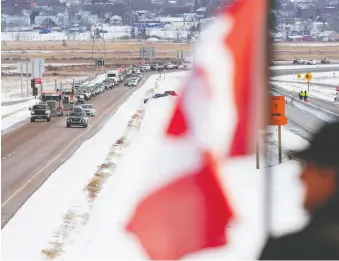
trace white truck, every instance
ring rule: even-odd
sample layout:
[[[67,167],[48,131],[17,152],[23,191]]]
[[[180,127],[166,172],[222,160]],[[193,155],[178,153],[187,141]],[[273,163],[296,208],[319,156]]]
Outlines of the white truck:
[[[113,79],[117,85],[118,81],[119,83],[121,78],[121,73],[117,70],[110,70],[112,71],[108,71],[106,77],[106,78],[111,79]]]

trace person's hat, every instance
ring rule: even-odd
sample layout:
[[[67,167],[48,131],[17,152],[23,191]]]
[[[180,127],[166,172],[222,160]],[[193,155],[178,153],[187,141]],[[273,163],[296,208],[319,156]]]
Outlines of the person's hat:
[[[298,159],[316,163],[325,166],[339,168],[339,122],[333,123],[327,124],[320,129],[318,133],[315,134],[310,143],[309,147],[301,151],[293,152],[290,153],[291,156]]]

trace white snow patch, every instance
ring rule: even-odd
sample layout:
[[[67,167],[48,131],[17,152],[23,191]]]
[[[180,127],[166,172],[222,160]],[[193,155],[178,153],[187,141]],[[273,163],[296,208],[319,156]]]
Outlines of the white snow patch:
[[[125,155],[116,170],[115,174],[99,196],[93,207],[92,217],[88,223],[86,231],[80,236],[81,240],[74,244],[72,251],[65,255],[64,259],[81,260],[114,260],[121,259],[125,260],[148,259],[140,245],[132,235],[126,233],[124,226],[141,194],[145,189],[147,177],[141,176],[138,170],[144,167],[156,151],[157,141],[173,107],[174,97],[169,96],[152,100],[146,107],[146,114],[141,128],[129,150]],[[187,257],[187,259],[211,259],[222,258],[241,259],[245,258],[256,259],[264,243],[263,225],[264,201],[264,170],[255,170],[255,157],[251,156],[246,158],[235,160],[229,165],[224,167],[224,181],[227,187],[238,216],[238,221],[228,231],[230,239],[230,244],[223,248],[203,251]],[[273,228],[274,234],[279,235],[301,228],[308,219],[302,209],[303,189],[298,179],[299,165],[293,161],[289,161],[284,156],[284,163],[270,169],[274,179],[274,221]],[[284,150],[302,148],[307,145],[306,141],[283,128],[283,144]],[[270,138],[270,150],[274,154],[269,164],[277,164],[277,128],[269,128]],[[181,89],[177,80],[169,78],[165,81],[166,85],[176,89]],[[164,90],[168,88],[159,87]]]
[[[144,106],[146,113],[141,128],[110,179],[93,204],[89,221],[83,230],[79,232],[67,246],[67,251],[55,260],[124,260],[147,259],[143,250],[135,238],[124,230],[124,226],[145,188],[148,177],[141,175],[139,170],[152,161],[152,155],[157,152],[159,137],[171,113],[176,97],[170,96],[152,100]],[[5,260],[11,259],[42,260],[41,251],[46,245],[57,228],[64,213],[75,203],[82,204],[80,200],[83,188],[109,150],[110,145],[121,136],[128,119],[143,99],[144,89],[138,91],[118,111],[99,133],[84,143],[71,159],[62,165],[32,197],[24,205],[2,231],[3,256]],[[224,258],[239,259],[256,259],[265,241],[264,228],[264,180],[266,163],[262,161],[260,170],[255,170],[255,155],[235,160],[224,166],[224,182],[238,218],[227,231],[230,241],[226,247],[202,251],[186,258],[191,260]],[[269,169],[274,180],[273,193],[273,234],[280,235],[301,228],[308,220],[302,208],[303,189],[299,180],[299,164],[284,157],[283,164],[277,165],[277,129],[273,127],[268,129],[270,142],[269,148],[273,155],[267,164],[276,166]],[[306,141],[283,128],[283,150],[302,148],[307,145]],[[181,85],[178,79],[184,75],[172,73],[167,75],[157,92],[170,89],[180,92]]]
[[[83,211],[84,197],[84,188],[96,172],[99,165],[103,163],[112,145],[124,134],[128,122],[142,102],[146,90],[149,86],[153,86],[158,76],[151,76],[144,85],[131,96],[116,112],[98,133],[83,143],[73,156],[57,169],[41,187],[26,202],[2,230],[2,258],[5,260],[45,260],[41,251],[48,245],[54,233],[58,228],[69,209],[73,209],[76,213]],[[75,243],[70,241],[70,246]],[[74,209],[74,206],[80,207]]]
[[[310,82],[309,95],[310,97],[314,97],[333,102],[336,95],[336,86],[339,86],[339,71],[330,71],[328,72],[316,72],[312,73],[312,78]],[[294,92],[297,98],[299,91],[307,90],[308,86],[305,84],[305,80],[303,79],[304,75],[302,73],[300,80],[297,79],[296,74],[289,74],[291,75],[276,76],[271,78],[272,80],[277,81],[290,81],[293,83],[283,82],[273,82],[278,86],[287,90]],[[323,84],[334,85],[332,86],[325,86],[313,85],[315,84]]]

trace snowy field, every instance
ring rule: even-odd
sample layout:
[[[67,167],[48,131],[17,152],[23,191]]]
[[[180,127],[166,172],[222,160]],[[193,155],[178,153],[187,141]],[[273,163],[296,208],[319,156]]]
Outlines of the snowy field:
[[[88,40],[88,41],[92,40],[90,32],[82,33],[78,33],[70,35],[67,35],[63,32],[52,32],[48,34],[39,34],[38,31],[33,31],[31,32],[1,32],[1,37],[2,41],[41,41],[76,40]],[[106,40],[113,40],[122,37],[130,36],[131,28],[130,26],[110,26],[104,23],[103,30],[108,30],[108,33],[103,34]],[[151,36],[157,36],[163,38],[174,38],[178,36],[183,37],[187,37],[188,31],[184,30],[176,31],[178,30],[167,28],[150,28],[145,30],[147,30],[147,34]]]
[[[138,174],[140,169],[151,160],[152,153],[173,107],[176,97],[171,96],[150,100],[145,106],[142,101],[153,93],[161,93],[166,90],[176,90],[180,93],[180,83],[185,76],[186,72],[166,74],[166,80],[160,80],[160,87],[148,91],[146,86],[157,86],[158,76],[153,76],[123,104],[102,129],[95,136],[83,143],[71,158],[61,166],[23,206],[2,230],[2,259],[7,260],[44,260],[48,257],[57,260],[113,260],[118,259],[131,260],[147,258],[135,238],[125,232],[124,227],[138,199],[145,189],[147,177]],[[238,218],[227,231],[230,242],[226,247],[215,250],[205,251],[186,257],[192,260],[221,258],[242,259],[256,259],[264,243],[263,225],[264,201],[264,167],[269,165],[274,182],[273,191],[274,210],[273,208],[273,234],[280,235],[301,228],[307,220],[307,216],[301,209],[303,190],[298,178],[299,164],[284,156],[282,165],[277,165],[277,129],[272,127],[268,131],[271,156],[268,162],[261,162],[261,169],[255,170],[255,156],[235,160],[224,167],[224,181]],[[307,145],[306,141],[283,128],[283,150],[299,149]],[[89,186],[96,182],[101,182],[99,186]]]
[[[331,71],[327,72],[320,72],[312,73],[312,78],[310,82],[309,96],[318,98],[326,100],[333,102],[334,98],[336,95],[336,87],[339,86],[339,71]],[[307,90],[307,86],[305,83],[306,81],[301,77],[299,81],[294,73],[291,75],[287,75],[272,77],[271,79],[275,81],[291,81],[291,83],[287,82],[273,82],[277,85],[282,88],[295,92],[296,97],[300,91]],[[321,84],[325,84],[325,86],[321,86]]]

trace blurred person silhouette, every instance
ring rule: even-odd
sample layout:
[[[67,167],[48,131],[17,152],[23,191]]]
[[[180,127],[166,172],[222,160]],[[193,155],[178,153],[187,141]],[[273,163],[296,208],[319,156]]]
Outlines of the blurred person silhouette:
[[[306,90],[304,92],[304,101],[307,102],[308,96],[308,94]]]
[[[320,130],[312,139],[308,148],[304,150],[296,152],[292,152],[291,156],[301,161],[302,167],[300,178],[305,187],[304,209],[309,212],[311,218],[309,224],[304,228],[298,232],[278,238],[270,238],[267,242],[260,256],[260,260],[339,260],[339,122],[324,125]]]

